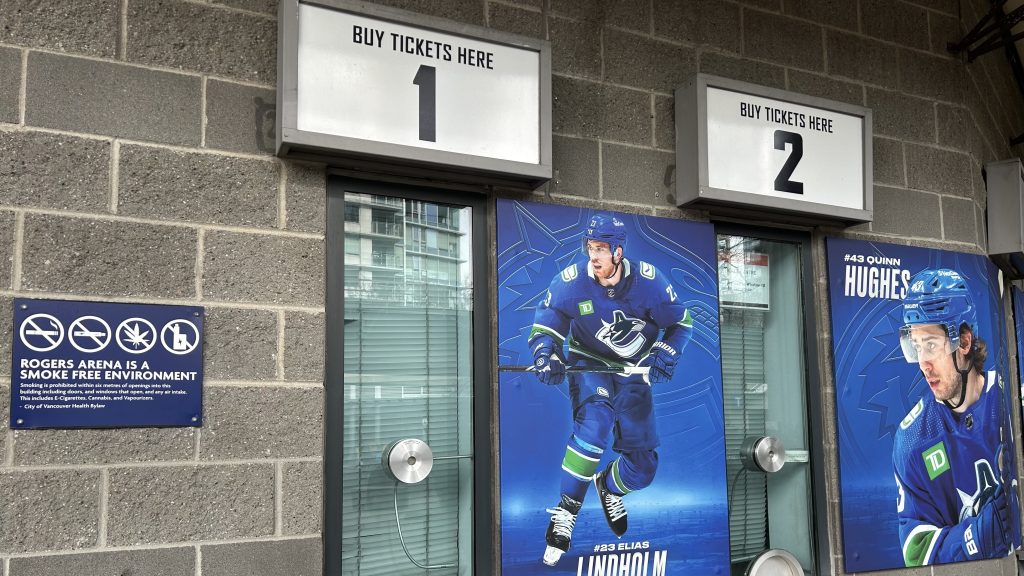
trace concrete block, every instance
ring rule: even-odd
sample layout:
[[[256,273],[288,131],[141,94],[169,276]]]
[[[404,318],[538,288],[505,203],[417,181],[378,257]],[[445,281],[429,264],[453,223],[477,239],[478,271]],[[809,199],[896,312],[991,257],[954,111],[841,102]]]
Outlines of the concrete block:
[[[204,429],[200,447],[200,459],[208,460],[297,457],[318,457],[322,456],[323,392],[321,388],[287,388],[266,385],[250,387],[207,387],[204,399],[205,416]]]
[[[976,206],[975,208],[976,216],[977,244],[982,250],[987,252],[988,247],[987,240],[987,225],[985,212],[980,207]]]
[[[591,78],[596,80],[600,79],[602,71],[601,30],[600,25],[590,21],[580,21],[554,17],[548,19],[552,49],[552,72],[579,77]]]
[[[128,61],[151,65],[162,66],[273,85],[276,81],[277,23],[272,19],[225,9],[218,6],[207,6],[176,0],[169,0],[162,2],[129,2],[127,12],[128,29],[126,55]]]
[[[274,0],[210,0],[213,5],[222,5],[277,16],[278,2]]]
[[[18,472],[6,471],[0,473],[0,513],[0,551],[8,553],[77,549],[97,546],[99,525],[100,475],[99,470],[42,470]]]
[[[931,47],[931,51],[936,54],[949,58],[953,57],[947,47],[949,43],[955,43],[960,41],[964,34],[958,18],[954,16],[949,16],[932,12],[929,15],[929,22]]]
[[[930,46],[927,11],[921,7],[899,1],[887,0],[861,0],[860,5],[862,32],[867,35],[906,46],[924,50],[928,50]]]
[[[125,546],[152,543],[268,536],[274,533],[274,468],[272,464],[247,464],[210,466],[198,465],[111,469],[109,473],[107,540],[110,546]]]
[[[553,193],[577,196],[588,198],[597,198],[600,190],[599,145],[597,141],[559,136],[552,136],[552,143],[553,150],[552,155],[553,168],[556,174],[555,181],[550,189]]]
[[[207,379],[271,380],[277,377],[278,338],[277,313],[271,311],[218,308],[207,308],[204,331],[204,374]]]
[[[168,298],[190,298],[195,296],[195,275],[196,231],[188,228],[29,214],[25,218],[22,275],[22,289],[73,294],[121,296],[146,296]]]
[[[284,339],[284,379],[291,381],[308,381],[323,382],[325,356],[324,340],[325,336],[325,317],[321,314],[309,314],[298,312],[287,312],[285,316]]]
[[[624,142],[648,146],[651,141],[650,95],[644,92],[556,76],[552,77],[553,106],[553,132],[557,134]]]
[[[322,572],[322,543],[319,537],[314,538],[240,543],[202,546],[202,573],[208,575],[227,576],[279,575],[298,576],[320,576]]]
[[[934,104],[930,101],[894,92],[867,88],[867,106],[873,110],[874,135],[886,136],[899,139],[923,142],[933,142],[935,138],[935,123]]]
[[[775,88],[785,88],[785,71],[782,67],[746,59],[733,57],[713,52],[705,52],[700,56],[699,67],[701,72]]]
[[[119,25],[120,2],[116,0],[69,0],[55,3],[32,0],[6,0],[3,5],[4,20],[0,30],[0,43],[107,58],[113,58],[116,54]]]
[[[975,216],[975,205],[972,199],[966,198],[954,198],[942,195],[941,200],[944,238],[948,240],[972,243],[976,243],[977,239]]]
[[[740,3],[747,6],[778,13],[782,11],[782,0],[740,0]]]
[[[669,150],[674,150],[675,146],[675,120],[674,97],[655,96],[655,135],[656,147]]]
[[[909,190],[874,185],[874,220],[872,224],[872,231],[884,233],[894,233],[904,236],[939,239],[941,235],[941,227],[939,197],[934,194]]]
[[[797,68],[816,71],[824,71],[824,52],[821,27],[807,22],[773,14],[746,9],[744,13],[744,54],[753,57]]]
[[[719,0],[701,0],[682,2],[675,0],[654,0],[656,17],[654,21],[654,35],[674,41],[712,46],[736,53],[741,52],[740,17],[740,6]]]
[[[947,14],[952,15],[956,15],[958,12],[959,0],[906,0],[907,2]],[[933,14],[928,15],[932,16]]]
[[[283,473],[282,486],[282,530],[284,534],[292,535],[320,533],[321,529],[322,505],[323,463],[319,461],[313,462],[285,462],[282,466]]]
[[[287,175],[286,188],[286,224],[289,229],[299,231],[319,233],[323,234],[325,230],[326,198],[326,169],[324,165],[286,161],[284,164]]]
[[[121,148],[118,205],[119,214],[180,221],[247,226],[273,227],[278,223],[279,165],[276,161],[229,157],[211,154],[184,152],[144,146],[125,145]]]
[[[964,99],[964,90],[967,80],[964,64],[957,60],[924,54],[906,49],[899,51],[900,89],[908,93],[938,100],[943,100],[954,103],[962,103]]]
[[[908,187],[949,195],[968,198],[972,196],[971,159],[967,154],[908,143],[905,147],[908,183]]]
[[[11,349],[13,318],[13,298],[9,297],[0,297],[0,374],[10,374],[11,366]],[[5,413],[0,419],[0,429],[3,429],[5,418],[8,414]]]
[[[858,31],[857,3],[846,0],[786,0],[784,7],[784,13],[796,17],[814,21],[830,26],[847,29],[853,31]]]
[[[511,3],[518,5],[527,7],[531,7],[539,10],[543,8],[544,0],[515,0]],[[495,2],[490,2],[491,5]]]
[[[451,0],[443,2],[424,2],[420,0],[376,0],[376,3],[423,14],[476,25],[486,25],[484,11],[484,3],[479,0]]]
[[[273,154],[275,143],[276,96],[273,90],[220,81],[211,79],[207,81],[206,98],[206,147],[256,154]]]
[[[643,89],[670,92],[690,78],[697,70],[695,50],[672,43],[649,39],[645,36],[605,28],[604,35],[604,71],[606,80],[618,84],[632,86]],[[637,58],[637,54],[643,54],[643,58]]]
[[[648,33],[651,25],[651,11],[649,2],[645,0],[552,0],[550,4],[550,10],[552,14],[591,22],[602,26],[606,25]]]
[[[47,208],[93,212],[106,212],[110,187],[110,142],[37,132],[0,132],[0,202],[14,206]]]
[[[789,90],[812,96],[864,106],[864,89],[861,85],[838,80],[825,76],[798,71],[789,70]]]
[[[873,151],[874,183],[898,186],[906,186],[906,178],[904,164],[903,144],[899,141],[875,137],[873,141]]]
[[[325,290],[324,283],[324,243],[322,239],[295,238],[216,231],[209,231],[205,237],[205,253],[203,257],[203,295],[211,299],[242,302],[268,302],[300,305],[323,306]]]
[[[11,573],[21,576],[46,576],[63,575],[86,576],[134,575],[157,576],[181,576],[193,574],[195,569],[195,547],[188,546],[171,548],[109,552],[97,552],[14,558],[11,559]]]
[[[0,289],[7,289],[11,288],[11,281],[14,244],[15,236],[14,232],[15,224],[13,212],[0,212]]]
[[[20,119],[20,113],[19,109],[20,101],[21,71],[21,50],[14,48],[0,48],[0,78],[6,79],[0,86],[0,122],[11,123],[18,123]]]
[[[181,145],[197,145],[200,141],[201,123],[200,78],[118,64],[36,52],[31,52],[28,59],[26,125]]]
[[[494,29],[535,38],[544,38],[544,17],[542,12],[527,10],[507,5],[490,3],[488,9],[488,26]]]
[[[17,432],[14,444],[14,466],[101,464],[189,460],[194,456],[194,431],[190,428],[138,428],[134,429],[56,430],[22,430]]]
[[[873,84],[895,89],[899,82],[899,67],[897,61],[897,47],[860,36],[829,30],[827,34],[827,44],[829,73]]]
[[[937,104],[936,107],[938,143],[943,146],[951,147],[970,152],[973,148],[968,144],[973,135],[974,131],[969,130],[969,124],[973,124],[969,113],[965,108],[943,104]]]
[[[673,153],[607,144],[602,145],[603,198],[645,205],[675,205],[674,194],[675,157]]]

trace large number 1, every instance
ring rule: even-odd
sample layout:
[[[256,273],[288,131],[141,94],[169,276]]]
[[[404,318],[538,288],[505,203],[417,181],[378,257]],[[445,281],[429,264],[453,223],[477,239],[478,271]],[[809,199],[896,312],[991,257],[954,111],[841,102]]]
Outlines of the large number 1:
[[[436,141],[436,68],[422,64],[415,75],[413,83],[419,87],[419,139],[432,142]]]
[[[791,177],[803,155],[802,137],[798,134],[777,129],[774,133],[774,149],[779,150],[784,150],[787,143],[791,144],[791,153],[773,182],[775,191],[803,194],[803,183],[790,180]]]

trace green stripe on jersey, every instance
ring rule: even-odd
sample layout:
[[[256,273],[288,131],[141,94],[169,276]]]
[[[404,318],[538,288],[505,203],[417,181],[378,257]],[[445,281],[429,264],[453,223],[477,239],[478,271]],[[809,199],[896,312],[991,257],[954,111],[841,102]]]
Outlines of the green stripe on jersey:
[[[680,325],[687,328],[692,327],[693,323],[693,319],[688,309],[684,309],[684,317],[677,323]]]
[[[624,495],[629,493],[632,491],[625,485],[620,476],[619,471],[619,464],[620,460],[616,459],[613,463],[612,468],[612,479],[615,486],[618,491]]]
[[[918,566],[922,566],[927,559],[926,556],[931,546],[933,540],[939,532],[937,528],[933,530],[922,531],[912,535],[905,544],[903,549],[905,566],[909,567]]]
[[[563,337],[550,328],[535,323],[532,327],[530,334],[528,338],[528,342],[532,341],[535,336],[540,335],[546,335],[551,337],[554,341],[556,347],[560,349],[563,344]]]

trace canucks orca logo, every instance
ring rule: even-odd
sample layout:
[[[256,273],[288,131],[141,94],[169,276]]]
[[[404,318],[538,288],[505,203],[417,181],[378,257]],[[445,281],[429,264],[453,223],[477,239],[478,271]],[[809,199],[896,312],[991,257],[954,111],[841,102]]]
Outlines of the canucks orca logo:
[[[635,318],[628,317],[620,310],[614,310],[612,323],[602,320],[603,327],[595,334],[596,338],[604,343],[620,357],[631,357],[643,349],[647,338],[641,333],[646,325],[645,321]]]
[[[999,484],[991,464],[986,459],[980,459],[975,462],[976,482],[977,489],[973,495],[969,495],[958,488],[957,491],[962,504],[960,515],[960,520],[970,517],[977,516],[981,508],[992,496]]]

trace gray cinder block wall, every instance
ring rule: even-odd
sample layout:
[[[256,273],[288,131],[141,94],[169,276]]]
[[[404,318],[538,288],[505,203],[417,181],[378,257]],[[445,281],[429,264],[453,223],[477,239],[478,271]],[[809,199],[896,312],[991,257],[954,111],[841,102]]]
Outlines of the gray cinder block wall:
[[[272,157],[277,5],[273,0],[7,0],[0,9],[0,260],[0,390],[0,507],[0,576],[137,572],[151,574],[316,574],[320,573],[325,169]],[[814,231],[816,276],[824,279],[823,236],[835,234],[982,253],[985,245],[983,164],[1020,154],[1008,148],[1009,137],[1024,131],[1024,105],[1000,52],[966,65],[943,49],[977,21],[988,4],[982,0],[386,0],[383,4],[552,40],[555,179],[531,198],[701,220],[706,213],[675,208],[672,89],[699,71],[868,106],[875,110],[875,223],[854,228]],[[205,426],[199,430],[6,431],[10,363],[10,299],[17,296],[204,305],[207,309]],[[829,428],[826,443],[832,565],[823,570],[842,574],[834,429]],[[835,399],[824,283],[818,287],[825,422],[832,421]],[[901,575],[1016,574],[1009,560],[897,572]]]
[[[276,2],[253,0],[206,2],[139,0],[10,1],[0,4],[0,262],[0,451],[0,575],[129,574],[179,575],[320,574],[321,558],[324,288],[324,167],[281,161],[272,156],[276,73]],[[8,431],[11,301],[14,296],[205,305],[205,424],[202,428]]]

